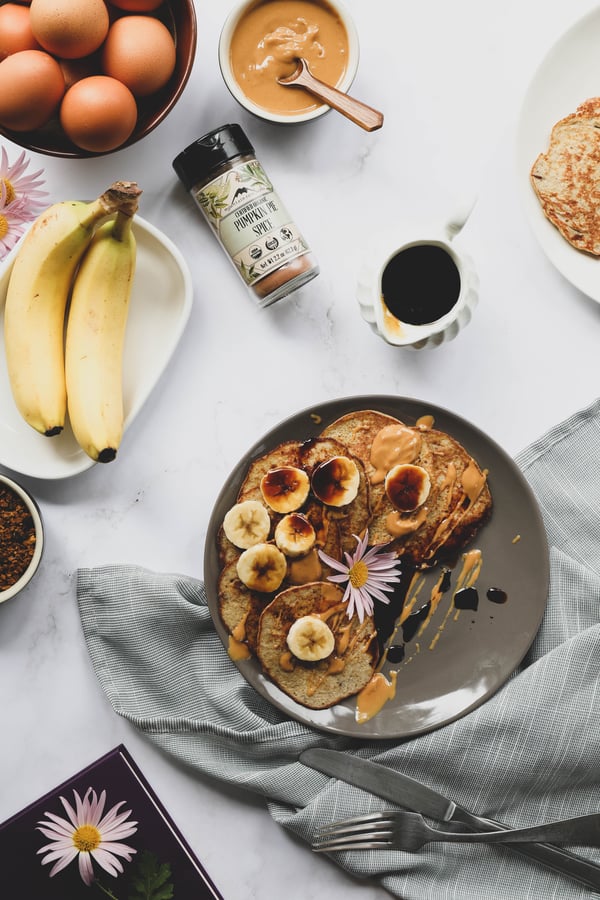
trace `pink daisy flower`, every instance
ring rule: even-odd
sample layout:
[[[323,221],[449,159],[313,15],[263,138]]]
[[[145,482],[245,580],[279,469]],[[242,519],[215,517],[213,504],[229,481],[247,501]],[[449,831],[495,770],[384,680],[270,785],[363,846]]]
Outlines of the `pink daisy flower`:
[[[11,166],[4,146],[0,150],[0,258],[4,257],[15,245],[25,231],[26,224],[36,218],[46,206],[47,192],[40,189],[43,182],[40,178],[43,169],[30,174],[24,174],[30,162],[23,151]]]
[[[346,564],[336,560],[319,550],[319,555],[323,562],[341,574],[329,576],[328,580],[335,583],[347,583],[342,602],[347,602],[347,616],[351,619],[355,611],[361,623],[366,615],[372,615],[374,610],[374,598],[388,605],[390,601],[384,592],[394,592],[393,584],[400,582],[399,561],[394,552],[387,550],[387,545],[378,545],[368,549],[368,529],[361,540],[358,535],[353,535],[357,542],[357,547],[354,554],[345,553]]]
[[[77,857],[81,877],[86,885],[91,885],[94,880],[93,860],[104,870],[115,877],[124,870],[118,856],[129,862],[136,850],[120,842],[137,832],[137,822],[127,821],[132,810],[119,811],[126,801],[119,802],[103,816],[106,799],[106,790],[99,796],[89,787],[83,799],[74,790],[75,808],[63,798],[59,797],[67,814],[68,820],[47,811],[45,815],[49,821],[41,820],[36,828],[51,842],[38,850],[37,854],[46,854],[41,861],[43,865],[54,863],[49,875],[53,877]]]
[[[10,164],[6,150],[3,146],[0,151],[0,181],[5,185],[7,193],[7,204],[11,204],[15,199],[26,198],[38,207],[38,211],[42,210],[42,198],[47,197],[47,192],[40,189],[44,182],[40,177],[43,173],[44,169],[28,174],[24,174],[30,162],[23,150],[14,163]]]

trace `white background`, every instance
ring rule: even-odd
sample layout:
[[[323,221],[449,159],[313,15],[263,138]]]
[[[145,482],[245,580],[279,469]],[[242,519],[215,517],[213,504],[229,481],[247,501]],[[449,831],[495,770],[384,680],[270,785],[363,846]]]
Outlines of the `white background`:
[[[597,395],[600,306],[570,286],[540,251],[526,219],[515,168],[515,129],[525,90],[544,54],[565,29],[594,6],[589,0],[506,0],[498,5],[469,0],[411,2],[347,0],[360,36],[361,62],[352,93],[386,113],[383,130],[369,135],[334,113],[303,127],[278,128],[252,118],[237,106],[221,80],[217,60],[218,35],[231,3],[209,0],[198,4],[197,60],[182,100],[166,120],[140,145],[98,159],[71,161],[34,156],[30,169],[43,166],[51,201],[95,196],[115,179],[134,179],[144,190],[139,214],[164,231],[184,254],[194,276],[194,305],[188,328],[164,376],[127,434],[116,462],[55,483],[21,477],[39,501],[46,526],[47,544],[41,570],[27,592],[0,608],[0,821],[122,741],[127,745],[228,900],[255,898],[374,900],[388,895],[381,888],[355,883],[329,860],[317,857],[274,824],[261,801],[181,772],[114,713],[95,678],[82,636],[74,594],[74,571],[80,566],[130,562],[201,577],[205,533],[213,504],[225,478],[249,446],[280,420],[314,403],[355,394],[398,394],[446,407],[475,423],[512,454]],[[319,258],[322,273],[310,286],[267,310],[259,311],[172,172],[171,159],[196,137],[231,120],[244,126],[266,170]],[[456,340],[438,349],[415,352],[389,347],[363,323],[355,298],[357,264],[364,242],[376,227],[424,219],[441,224],[474,196],[478,200],[461,237],[475,261],[481,281],[480,300],[472,321]],[[5,141],[11,160],[20,149]]]

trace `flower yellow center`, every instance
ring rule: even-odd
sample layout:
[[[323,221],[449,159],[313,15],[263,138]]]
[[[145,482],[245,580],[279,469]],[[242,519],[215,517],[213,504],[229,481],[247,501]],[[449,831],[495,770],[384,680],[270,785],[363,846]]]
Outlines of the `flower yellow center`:
[[[96,849],[101,844],[101,834],[95,826],[87,824],[77,828],[73,835],[73,842],[76,848],[81,852],[89,852]]]
[[[9,225],[7,219],[4,215],[0,214],[0,241],[8,234],[9,229]]]
[[[359,560],[351,567],[348,574],[350,583],[354,588],[361,588],[367,583],[368,577],[368,566],[361,560]]]
[[[7,178],[2,178],[1,180],[4,185],[6,192],[6,205],[7,205],[14,201],[16,197],[16,193],[12,184]]]

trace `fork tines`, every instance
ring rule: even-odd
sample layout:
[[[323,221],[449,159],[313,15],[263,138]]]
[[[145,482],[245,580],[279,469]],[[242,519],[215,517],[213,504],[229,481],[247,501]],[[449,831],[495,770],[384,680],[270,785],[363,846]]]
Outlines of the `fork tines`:
[[[393,835],[393,821],[386,815],[381,812],[336,822],[320,828],[312,844],[312,849],[316,852],[327,852],[337,850],[367,849],[384,848],[390,845]]]

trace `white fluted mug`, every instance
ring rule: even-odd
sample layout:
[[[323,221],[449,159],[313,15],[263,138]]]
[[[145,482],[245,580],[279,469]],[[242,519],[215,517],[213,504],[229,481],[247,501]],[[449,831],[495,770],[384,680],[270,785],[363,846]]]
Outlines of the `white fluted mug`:
[[[479,281],[472,258],[455,239],[464,224],[464,219],[459,222],[450,222],[442,229],[423,226],[416,228],[407,227],[377,235],[371,239],[358,275],[357,296],[362,316],[376,333],[391,345],[415,349],[438,346],[454,338],[470,320],[478,299]]]

